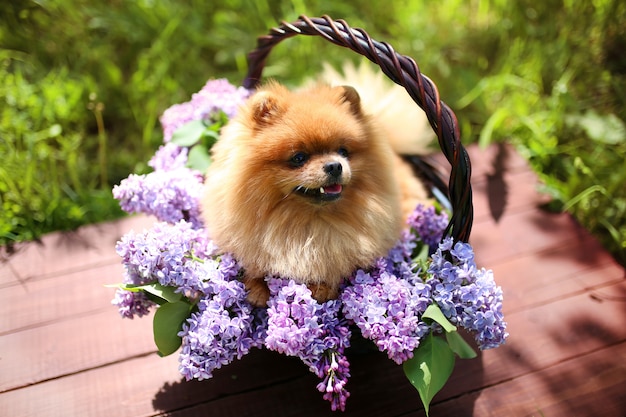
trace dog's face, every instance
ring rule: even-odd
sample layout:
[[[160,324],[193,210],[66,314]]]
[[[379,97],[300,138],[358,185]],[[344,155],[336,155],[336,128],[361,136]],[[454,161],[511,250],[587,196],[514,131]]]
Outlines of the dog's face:
[[[289,159],[288,168],[292,170],[294,174],[293,182],[297,182],[292,191],[296,194],[314,203],[322,203],[335,201],[341,198],[344,186],[348,185],[352,177],[349,160],[349,152],[346,147],[340,146],[337,150],[321,154],[311,154],[303,150],[296,151]]]
[[[359,97],[355,90],[348,87],[336,87],[314,91],[320,97],[309,97],[307,103],[290,102],[280,89],[272,89],[259,93],[253,97],[251,106],[254,136],[250,144],[250,151],[254,156],[250,160],[257,175],[255,181],[264,183],[257,185],[266,191],[272,189],[276,191],[275,196],[282,203],[290,201],[321,206],[339,203],[359,188],[361,172],[372,167],[367,167],[369,134],[362,123]]]
[[[272,163],[272,174],[277,185],[281,190],[281,194],[287,198],[303,201],[314,204],[324,204],[338,202],[344,195],[344,191],[350,193],[353,177],[352,164],[358,156],[351,152],[356,152],[353,141],[345,139],[345,134],[341,138],[330,128],[325,135],[318,132],[307,138],[299,135],[298,139],[289,141],[289,145],[280,153],[281,157]]]

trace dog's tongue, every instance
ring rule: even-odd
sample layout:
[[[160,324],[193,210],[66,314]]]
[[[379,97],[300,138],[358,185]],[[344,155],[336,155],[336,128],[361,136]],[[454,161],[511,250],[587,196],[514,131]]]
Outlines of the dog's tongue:
[[[323,193],[330,194],[338,194],[342,192],[342,185],[340,184],[334,184],[332,185],[324,186],[323,189]]]

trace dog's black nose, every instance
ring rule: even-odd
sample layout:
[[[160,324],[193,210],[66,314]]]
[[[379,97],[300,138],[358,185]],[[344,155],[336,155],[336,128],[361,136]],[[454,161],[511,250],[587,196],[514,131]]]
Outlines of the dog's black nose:
[[[328,175],[333,177],[337,177],[341,176],[342,172],[342,166],[340,162],[329,162],[324,165],[324,170]]]

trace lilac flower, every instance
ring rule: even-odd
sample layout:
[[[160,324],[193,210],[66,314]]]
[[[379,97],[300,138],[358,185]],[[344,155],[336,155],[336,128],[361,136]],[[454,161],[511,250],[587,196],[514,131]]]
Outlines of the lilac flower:
[[[123,283],[139,286],[157,282],[163,286],[175,286],[177,291],[189,295],[197,294],[201,290],[203,277],[207,274],[202,273],[202,263],[192,261],[194,257],[208,257],[213,254],[215,249],[210,241],[206,238],[204,230],[194,230],[189,223],[182,221],[174,225],[163,223],[156,223],[151,230],[139,234],[132,231],[123,236],[116,246],[116,252],[122,259],[125,271]],[[155,304],[149,300],[145,293],[118,289],[112,302],[116,306],[123,317],[132,318],[136,315],[140,317],[148,313]]]
[[[447,226],[449,220],[447,214],[444,212],[437,214],[434,206],[425,207],[421,204],[419,204],[407,220],[408,226],[416,232],[415,238],[421,240],[427,245],[433,247],[442,239],[443,233]]]
[[[206,263],[209,277],[203,286],[204,294],[198,304],[198,309],[184,324],[178,335],[183,338],[182,348],[179,358],[179,370],[187,380],[194,379],[201,380],[211,378],[214,370],[244,356],[253,348],[262,346],[265,336],[266,318],[261,309],[254,310],[246,299],[246,291],[242,282],[236,279],[239,273],[239,267],[229,255],[224,255],[220,261],[215,260]]]
[[[173,133],[180,127],[191,121],[209,119],[219,111],[223,111],[229,119],[235,115],[239,107],[250,95],[251,91],[241,87],[237,88],[224,79],[218,79],[214,80],[209,80],[201,90],[197,93],[193,94],[192,99],[188,102],[177,104],[167,109],[160,118],[164,133],[164,140],[166,143],[170,141]]]
[[[503,296],[501,288],[496,286],[492,272],[484,269],[477,269],[474,259],[474,254],[470,245],[462,242],[453,243],[451,238],[446,238],[432,256],[432,262],[427,272],[433,277],[427,281],[433,289],[433,298],[446,316],[454,324],[458,324],[475,334],[476,341],[481,349],[487,349],[496,347],[502,344],[508,336],[502,312],[502,302]],[[445,253],[449,253],[451,260],[446,259]]]
[[[484,268],[476,271],[475,283],[459,288],[460,312],[459,322],[463,327],[475,333],[475,337],[478,344],[481,349],[488,349],[497,347],[504,343],[509,334],[506,331],[506,323],[503,319],[502,306],[502,302],[503,296],[501,288],[495,285],[492,271],[486,271]]]
[[[349,369],[349,363],[346,356],[335,350],[327,349],[319,360],[315,363],[313,372],[322,380],[317,386],[318,391],[324,393],[323,398],[331,403],[331,410],[334,411],[338,410],[345,411],[346,401],[351,394],[344,388],[350,376]]]
[[[213,244],[206,236],[206,232],[202,229],[193,229],[191,224],[183,220],[173,225],[165,223],[156,223],[152,229],[141,234],[130,232],[123,236],[116,246],[117,253],[121,258],[125,269],[124,284],[142,285],[158,281],[162,286],[175,286],[180,293],[196,293],[203,290],[205,280],[207,276],[206,270],[201,262],[194,260],[208,258],[216,252]]]
[[[232,362],[235,358],[239,359],[249,352],[250,348],[256,346],[250,332],[254,318],[251,307],[242,307],[242,303],[228,308],[221,304],[219,298],[206,297],[202,299],[198,305],[199,311],[193,314],[184,324],[179,336],[183,337],[182,349],[179,358],[179,369],[181,373],[187,380],[194,379],[201,380],[211,378],[214,370]],[[245,294],[241,300],[245,302]]]
[[[269,278],[270,298],[268,305],[268,323],[265,347],[290,356],[298,356],[321,380],[316,389],[324,393],[323,398],[331,402],[331,408],[344,410],[349,393],[345,388],[349,375],[349,364],[343,350],[348,347],[351,334],[345,321],[339,318],[341,303],[337,300],[331,300],[321,304],[312,298],[311,291],[304,285],[296,283],[292,280]]]
[[[268,332],[265,344],[270,349],[291,356],[297,356],[308,349],[323,332],[315,314],[317,309],[317,303],[312,297],[311,292],[306,286],[298,284],[291,280],[286,286],[281,286],[282,280],[271,279],[270,284],[270,290],[274,296],[268,301]],[[320,352],[309,352],[314,356]]]
[[[132,319],[136,316],[141,317],[148,314],[151,308],[157,305],[149,299],[145,293],[141,291],[137,292],[133,292],[121,289],[117,289],[114,298],[111,303],[117,307],[119,312],[122,317]]]
[[[166,143],[160,147],[148,163],[155,171],[169,171],[185,167],[187,160],[188,152],[188,148],[181,147],[173,143]]]
[[[322,380],[317,386],[318,391],[323,392],[323,398],[331,403],[331,409],[344,411],[347,399],[350,395],[345,386],[350,376],[348,359],[345,355],[345,349],[349,347],[351,335],[347,321],[338,317],[342,305],[339,300],[331,300],[322,304],[319,314],[324,336],[316,341],[320,346],[313,348],[318,351],[324,348],[322,355],[315,358],[310,365],[310,369]]]
[[[413,352],[419,345],[420,341],[429,331],[429,326],[421,320],[421,316],[430,303],[430,286],[422,282],[419,278],[415,278],[412,283],[388,272],[386,268],[374,268],[369,273],[359,269],[350,279],[350,284],[342,291],[341,299],[345,316],[354,322],[360,330],[363,337],[373,340],[380,351],[386,352],[389,358],[400,364],[413,356]]]
[[[177,129],[189,122],[196,120],[195,115],[195,106],[190,102],[183,102],[185,103],[175,104],[165,110],[160,119],[164,135],[164,142],[167,143],[170,141],[173,134]]]
[[[200,216],[199,201],[203,188],[202,175],[198,172],[182,167],[170,170],[158,170],[146,175],[136,175],[132,174],[118,185],[113,188],[113,195],[119,201],[123,210],[129,213],[143,213],[153,215],[160,221],[174,223],[180,220],[186,220],[192,223],[196,229],[203,226]]]

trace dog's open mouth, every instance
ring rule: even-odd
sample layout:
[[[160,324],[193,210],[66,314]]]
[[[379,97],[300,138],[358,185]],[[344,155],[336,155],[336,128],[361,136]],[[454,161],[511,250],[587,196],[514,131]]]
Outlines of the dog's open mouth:
[[[317,188],[308,188],[301,186],[296,187],[294,191],[299,194],[306,197],[322,202],[327,202],[334,201],[340,198],[344,187],[340,184],[330,184]]]

